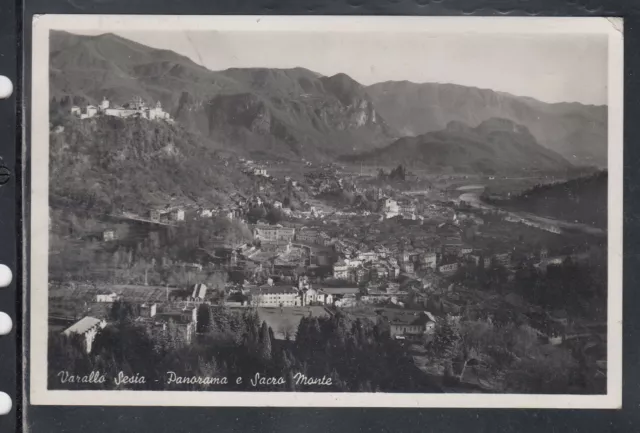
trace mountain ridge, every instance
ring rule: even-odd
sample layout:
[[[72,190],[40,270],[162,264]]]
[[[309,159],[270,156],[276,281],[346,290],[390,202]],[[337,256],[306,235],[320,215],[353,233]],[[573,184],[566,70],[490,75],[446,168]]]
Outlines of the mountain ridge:
[[[575,101],[557,101],[553,102],[540,99],[532,96],[515,94],[515,93],[483,87],[471,85],[465,85],[451,82],[431,81],[394,80],[386,80],[373,83],[365,86],[370,87],[378,85],[388,85],[399,84],[420,86],[421,85],[454,86],[479,91],[488,91],[510,97],[525,99],[537,103],[552,105],[572,105],[588,107],[601,108],[606,109],[608,104],[592,104]]]
[[[408,81],[388,81],[365,86],[342,72],[329,77],[304,68],[231,68],[220,71],[212,71],[188,58],[169,50],[159,50],[109,33],[95,36],[84,36],[61,32],[51,32],[51,98],[71,98],[79,103],[98,103],[104,96],[117,103],[128,102],[134,94],[151,103],[159,100],[169,113],[188,128],[236,152],[262,158],[331,160],[346,154],[359,154],[385,147],[403,136],[414,136],[442,130],[452,121],[459,121],[474,127],[491,118],[505,118],[527,127],[539,144],[556,151],[576,165],[606,165],[606,107],[585,105],[574,102],[548,104],[530,97],[515,96],[508,93],[453,84],[415,83]]]
[[[254,156],[293,159],[305,155],[310,159],[330,159],[347,149],[361,150],[384,145],[396,138],[396,134],[376,112],[363,86],[346,76],[325,77],[303,68],[278,69],[260,68],[230,69],[222,71],[211,71],[185,57],[169,51],[158,51],[113,35],[87,38],[51,33],[51,94],[53,98],[74,97],[96,104],[103,96],[120,103],[136,94],[149,102],[160,100],[164,108],[181,123],[211,139],[223,143],[239,152]]]
[[[490,174],[527,170],[532,171],[565,171],[572,168],[572,164],[560,155],[540,145],[527,127],[507,119],[491,118],[474,127],[459,121],[450,121],[444,129],[412,137],[403,137],[383,148],[356,155],[344,156],[343,161],[385,165],[400,163],[411,168],[428,169],[432,171],[474,172]]]
[[[575,164],[606,166],[607,156],[607,107],[602,105],[587,105],[576,102],[547,103],[528,96],[519,96],[504,92],[465,86],[449,83],[416,83],[405,81],[389,81],[369,85],[367,89],[375,105],[390,125],[407,135],[412,136],[443,129],[449,121],[456,120],[474,126],[492,117],[506,118],[527,126],[540,144],[561,154]]]

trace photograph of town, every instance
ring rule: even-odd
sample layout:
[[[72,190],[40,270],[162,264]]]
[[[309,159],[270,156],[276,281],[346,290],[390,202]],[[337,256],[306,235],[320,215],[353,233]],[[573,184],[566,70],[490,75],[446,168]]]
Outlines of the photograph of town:
[[[312,33],[132,30],[49,32],[49,207],[47,381],[48,390],[206,391],[372,393],[607,394],[608,122],[606,34],[443,34]]]

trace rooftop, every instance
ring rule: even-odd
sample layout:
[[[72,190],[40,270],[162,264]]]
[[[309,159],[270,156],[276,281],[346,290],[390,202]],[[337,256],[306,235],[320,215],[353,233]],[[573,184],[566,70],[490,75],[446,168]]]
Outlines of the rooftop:
[[[341,295],[351,294],[355,294],[359,293],[359,288],[357,287],[323,287],[317,289],[320,290],[325,293],[333,295],[343,294]]]
[[[290,231],[295,229],[290,227],[285,227],[279,224],[278,225],[258,224],[254,226],[254,229],[266,230],[270,229],[273,230],[278,229]]]
[[[272,286],[268,285],[263,285],[259,287],[251,287],[250,290],[252,294],[294,294],[298,292],[298,290],[290,285],[276,285]]]
[[[188,323],[192,321],[192,310],[186,310],[184,311],[176,311],[164,312],[156,314],[153,319],[158,321],[162,321],[167,322],[172,321],[177,324],[181,324]]]
[[[409,313],[401,311],[397,312],[386,310],[380,313],[384,317],[393,325],[423,325],[430,321],[433,322],[435,321],[435,317],[431,313],[427,312],[419,312]]]
[[[72,333],[84,334],[94,327],[99,325],[102,321],[96,317],[86,316],[75,323],[64,331],[63,332],[64,335],[68,335]]]
[[[112,290],[102,289],[98,289],[96,293],[98,295],[117,295]]]
[[[457,258],[449,257],[445,257],[442,262],[438,265],[439,267],[444,266],[456,264],[458,264],[458,262]]]

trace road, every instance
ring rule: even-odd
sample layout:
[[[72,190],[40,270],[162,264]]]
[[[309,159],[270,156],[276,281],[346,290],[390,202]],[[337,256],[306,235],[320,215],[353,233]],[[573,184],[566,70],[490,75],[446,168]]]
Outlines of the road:
[[[486,203],[479,198],[485,188],[483,185],[467,185],[469,186],[457,188],[460,191],[471,191],[469,192],[464,192],[459,196],[459,200],[464,202],[475,208],[485,210],[498,211],[506,216],[508,215],[548,225],[552,225],[564,230],[571,230],[580,231],[591,235],[602,236],[606,236],[606,231],[586,224],[566,221],[541,216],[525,212],[516,212],[508,211]]]
[[[120,219],[145,223],[152,224],[167,226],[172,226],[174,227],[178,225],[167,222],[140,217],[132,215],[113,214],[109,214],[109,217]]]

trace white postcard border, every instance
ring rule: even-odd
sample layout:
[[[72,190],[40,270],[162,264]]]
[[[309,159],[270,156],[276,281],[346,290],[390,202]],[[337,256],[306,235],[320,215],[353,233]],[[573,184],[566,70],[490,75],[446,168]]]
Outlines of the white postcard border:
[[[623,158],[623,43],[622,18],[473,17],[466,17],[274,16],[175,16],[91,15],[41,15],[33,17],[31,119],[31,144],[30,165],[23,167],[31,178],[30,203],[30,228],[25,227],[25,236],[30,236],[30,249],[24,248],[24,283],[30,290],[30,321],[23,324],[25,335],[30,335],[30,351],[24,350],[24,360],[30,376],[25,383],[29,388],[28,396],[32,405],[155,406],[240,406],[263,407],[414,407],[465,408],[547,408],[590,409],[620,408],[622,403],[622,296]],[[180,391],[68,391],[47,389],[48,234],[49,130],[48,112],[49,96],[49,30],[93,30],[104,27],[105,32],[123,30],[206,31],[217,30],[221,31],[390,32],[437,34],[483,33],[488,34],[602,34],[608,36],[608,165],[609,169],[608,204],[608,312],[607,395],[449,394],[363,393]]]

